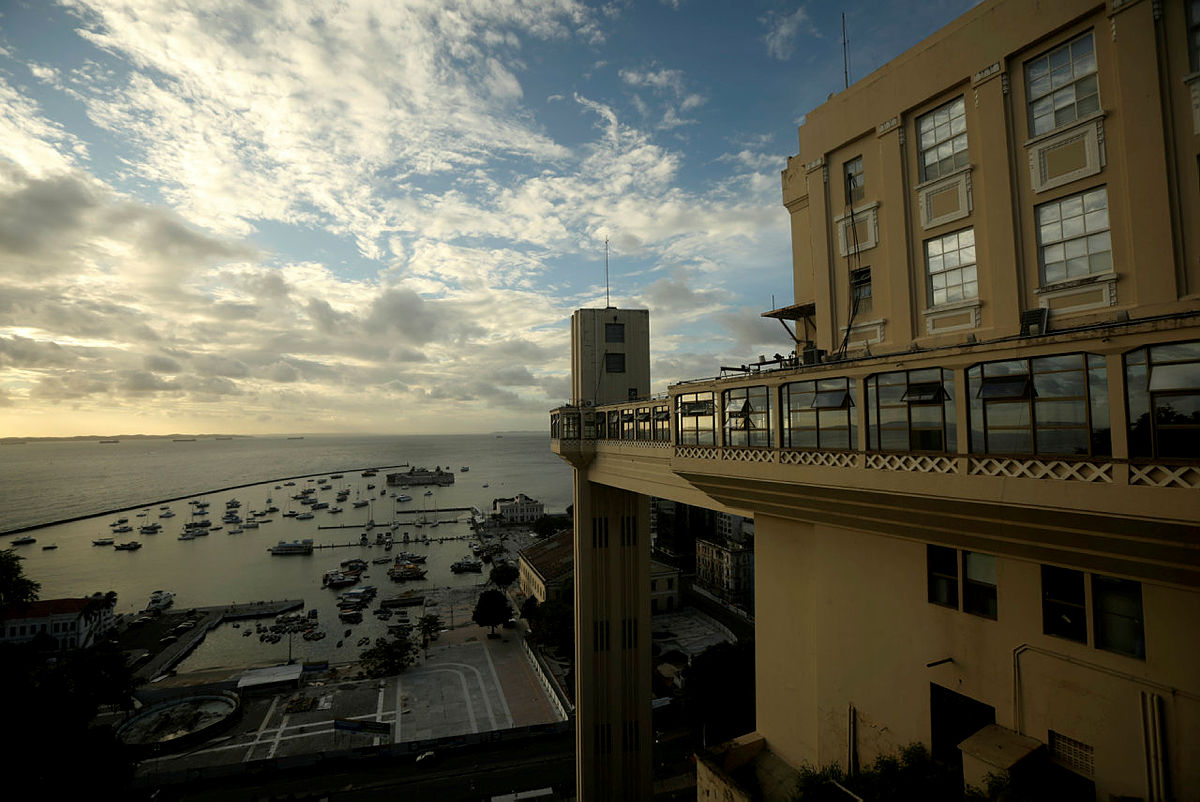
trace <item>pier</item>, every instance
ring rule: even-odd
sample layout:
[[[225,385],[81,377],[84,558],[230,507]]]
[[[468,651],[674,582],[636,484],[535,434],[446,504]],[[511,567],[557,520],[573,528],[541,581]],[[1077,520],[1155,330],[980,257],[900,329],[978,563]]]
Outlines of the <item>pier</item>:
[[[274,600],[194,608],[194,616],[190,611],[186,616],[176,611],[163,614],[158,621],[164,622],[169,621],[180,623],[186,618],[196,621],[194,627],[173,643],[168,644],[134,672],[135,680],[146,681],[167,673],[203,642],[207,634],[226,620],[243,620],[276,616],[287,611],[303,608],[306,603],[302,600]]]

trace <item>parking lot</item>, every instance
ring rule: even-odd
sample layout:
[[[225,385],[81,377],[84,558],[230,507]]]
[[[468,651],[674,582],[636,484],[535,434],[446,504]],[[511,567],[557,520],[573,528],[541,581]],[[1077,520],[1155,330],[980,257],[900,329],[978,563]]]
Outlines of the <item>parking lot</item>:
[[[443,633],[418,662],[400,675],[381,679],[350,679],[355,667],[344,668],[337,679],[312,680],[299,690],[245,698],[241,720],[223,735],[182,754],[164,756],[142,762],[138,775],[248,762],[356,747],[429,740],[559,721],[524,653],[518,636],[510,630],[492,641],[481,628],[472,625]],[[376,722],[389,725],[390,735],[349,732],[334,727],[334,719]]]

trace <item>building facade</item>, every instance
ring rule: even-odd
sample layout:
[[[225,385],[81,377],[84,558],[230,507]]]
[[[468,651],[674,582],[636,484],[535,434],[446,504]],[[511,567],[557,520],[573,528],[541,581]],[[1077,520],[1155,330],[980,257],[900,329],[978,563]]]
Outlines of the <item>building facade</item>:
[[[678,568],[653,560],[650,566],[650,614],[669,612],[679,609],[681,604],[680,572]]]
[[[113,606],[106,597],[99,595],[91,597],[45,600],[10,606],[0,610],[0,642],[18,644],[31,643],[39,635],[46,635],[57,651],[91,647],[115,626]]]
[[[492,509],[493,514],[500,517],[505,523],[524,523],[536,521],[544,515],[544,506],[542,502],[531,498],[520,492],[517,496],[509,498],[498,498],[493,500]]]
[[[572,352],[572,403],[610,403],[648,397],[650,393],[649,335],[649,310],[618,309],[609,307],[604,309],[582,309],[574,311],[571,321]]]
[[[746,609],[753,609],[753,550],[738,542],[725,538],[696,540],[696,582],[723,600]]]
[[[782,320],[795,351],[770,364],[750,364],[736,376],[669,387],[667,442],[607,425],[638,409],[638,403],[567,407],[552,412],[553,448],[572,463],[591,503],[577,519],[577,541],[614,510],[605,492],[630,509],[641,493],[754,518],[757,728],[734,752],[765,766],[858,765],[918,740],[951,765],[961,761],[959,745],[982,730],[1026,755],[1029,744],[1096,798],[1166,799],[1200,794],[1200,652],[1193,640],[1200,623],[1200,48],[1193,2],[992,0],[981,5],[807,115],[781,185],[791,222],[794,304],[765,314]],[[601,769],[590,754],[580,754],[581,777]],[[579,662],[579,692],[587,693],[589,665]]]
[[[563,592],[573,573],[573,532],[567,529],[520,551],[518,556],[519,586],[524,598],[536,598],[539,604],[558,599]]]

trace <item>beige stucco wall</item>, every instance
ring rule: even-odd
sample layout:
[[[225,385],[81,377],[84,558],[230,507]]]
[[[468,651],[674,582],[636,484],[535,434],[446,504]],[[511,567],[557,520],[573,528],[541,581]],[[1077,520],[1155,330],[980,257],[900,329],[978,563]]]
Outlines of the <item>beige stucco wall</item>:
[[[929,683],[935,683],[995,707],[997,724],[1017,730],[1014,702],[1014,650],[1020,649],[1021,732],[1046,742],[1050,728],[1094,746],[1098,792],[1137,795],[1145,794],[1141,693],[1159,693],[1166,704],[1168,764],[1177,790],[1200,788],[1200,771],[1189,756],[1200,715],[1200,653],[1189,633],[1200,631],[1200,593],[1142,583],[1147,655],[1145,662],[1042,634],[1040,565],[1008,558],[997,559],[998,618],[994,621],[928,603],[924,545],[826,525],[800,526],[776,518],[756,518],[757,571],[758,725],[773,751],[793,763],[846,763],[848,705],[858,710],[858,749],[863,763],[912,741],[929,742]],[[927,669],[925,664],[948,657],[954,661]]]

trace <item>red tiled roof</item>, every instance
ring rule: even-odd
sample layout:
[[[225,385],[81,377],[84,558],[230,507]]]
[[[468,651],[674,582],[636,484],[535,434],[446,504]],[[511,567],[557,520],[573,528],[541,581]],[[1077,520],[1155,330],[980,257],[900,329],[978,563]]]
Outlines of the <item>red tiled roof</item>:
[[[574,546],[573,541],[573,530],[566,529],[519,552],[520,557],[530,564],[547,583],[551,582],[570,573],[573,569]]]
[[[0,609],[0,620],[5,621],[18,619],[37,618],[44,618],[52,615],[75,614],[80,613],[95,600],[88,598],[68,598],[62,599],[41,600],[25,604],[16,604]]]

